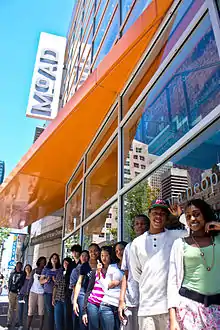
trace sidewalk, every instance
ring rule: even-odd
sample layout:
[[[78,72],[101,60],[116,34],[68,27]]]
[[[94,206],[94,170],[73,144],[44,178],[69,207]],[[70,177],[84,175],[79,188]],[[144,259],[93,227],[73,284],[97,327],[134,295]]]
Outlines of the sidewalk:
[[[1,330],[5,329],[7,322],[8,303],[8,296],[6,295],[1,295],[0,298],[0,330]],[[37,316],[35,317],[34,317],[32,325],[32,330],[39,330],[39,320]],[[44,325],[44,330],[46,330],[46,317],[44,322],[45,326]],[[13,330],[14,330],[14,328],[10,329]],[[24,326],[24,330],[26,329]]]
[[[8,297],[3,291],[3,295],[0,296],[0,330],[4,329],[4,326],[6,326],[7,319],[8,305]]]

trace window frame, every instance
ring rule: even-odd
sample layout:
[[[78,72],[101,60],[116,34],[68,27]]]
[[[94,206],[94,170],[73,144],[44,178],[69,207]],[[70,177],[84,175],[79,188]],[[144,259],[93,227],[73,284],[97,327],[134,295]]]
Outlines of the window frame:
[[[63,237],[63,241],[79,230],[81,231],[81,243],[82,241],[82,234],[84,226],[108,207],[117,202],[118,208],[118,238],[119,240],[123,238],[123,196],[136,185],[154,173],[158,168],[164,164],[180,150],[184,148],[193,141],[196,137],[205,132],[207,128],[214,124],[220,117],[220,104],[198,123],[161,156],[150,165],[141,173],[124,186],[123,187],[120,181],[124,171],[123,152],[123,129],[126,124],[131,118],[137,108],[154,85],[169,65],[179,51],[184,45],[205,16],[205,15],[209,15],[215,37],[216,44],[220,56],[220,39],[215,36],[220,36],[220,20],[218,10],[214,0],[206,0],[169,53],[144,89],[123,118],[122,111],[123,104],[122,99],[128,90],[129,87],[140,72],[143,64],[151,54],[153,48],[165,30],[166,25],[175,13],[181,3],[181,0],[176,0],[173,4],[168,12],[151,42],[140,60],[136,66],[127,82],[118,97],[114,105],[118,104],[118,127],[117,131],[118,139],[118,192],[88,217],[89,218],[84,219],[78,228],[67,236]],[[98,131],[90,146],[91,147],[94,141],[102,130],[107,120],[106,118],[103,124]],[[85,163],[86,161],[86,155],[89,149],[88,149],[84,155]]]

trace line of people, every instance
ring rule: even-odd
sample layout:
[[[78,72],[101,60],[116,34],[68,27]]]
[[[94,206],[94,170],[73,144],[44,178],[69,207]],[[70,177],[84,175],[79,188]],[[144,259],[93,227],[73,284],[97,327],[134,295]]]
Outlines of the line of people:
[[[218,279],[220,268],[220,223],[216,222],[214,214],[209,205],[201,199],[192,200],[186,205],[184,217],[180,207],[173,208],[164,201],[159,199],[152,202],[149,212],[149,218],[145,215],[137,215],[134,220],[134,230],[136,237],[132,243],[118,242],[113,247],[109,246],[100,247],[93,242],[87,250],[82,250],[81,245],[75,245],[71,248],[73,260],[67,257],[63,259],[62,266],[58,254],[53,254],[46,265],[46,258],[42,257],[37,261],[37,267],[32,271],[30,265],[26,265],[23,273],[21,263],[17,263],[15,271],[11,275],[9,281],[9,302],[8,327],[12,325],[12,311],[18,306],[16,323],[22,328],[23,324],[23,314],[28,313],[27,329],[31,327],[33,316],[37,306],[40,319],[40,329],[43,329],[45,309],[48,323],[46,329],[53,330],[55,325],[56,330],[132,330],[189,330],[194,329],[203,330],[220,329],[220,287]],[[171,214],[180,218],[186,228],[178,230],[166,230],[167,219]]]

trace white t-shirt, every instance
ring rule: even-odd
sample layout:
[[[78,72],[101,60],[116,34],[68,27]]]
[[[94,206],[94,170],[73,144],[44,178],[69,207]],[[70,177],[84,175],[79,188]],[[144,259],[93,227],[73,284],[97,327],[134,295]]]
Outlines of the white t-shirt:
[[[31,287],[30,292],[33,292],[39,294],[44,294],[44,289],[42,285],[40,283],[40,277],[42,276],[35,273],[33,276],[34,277],[34,281]]]
[[[100,278],[99,282],[101,285],[103,289],[105,294],[103,298],[102,302],[109,304],[116,307],[119,305],[120,291],[120,285],[116,287],[109,289],[108,288],[109,283],[114,280],[118,280],[121,281],[124,273],[119,269],[117,264],[110,264],[108,268],[105,279],[104,278]]]
[[[128,271],[128,275],[127,286],[126,294],[125,298],[126,304],[128,307],[134,307],[138,306],[139,302],[139,287],[138,282],[134,280],[131,269],[130,260],[130,255],[131,243],[127,244],[124,251],[121,269],[124,271]]]
[[[185,230],[166,230],[160,234],[152,235],[147,232],[134,240],[131,245],[130,256],[130,261],[131,269],[134,279],[139,282],[140,299],[138,315],[141,316],[147,316],[163,314],[168,312],[167,291],[167,286],[169,267],[169,262],[172,245],[177,238],[187,236],[188,232]]]

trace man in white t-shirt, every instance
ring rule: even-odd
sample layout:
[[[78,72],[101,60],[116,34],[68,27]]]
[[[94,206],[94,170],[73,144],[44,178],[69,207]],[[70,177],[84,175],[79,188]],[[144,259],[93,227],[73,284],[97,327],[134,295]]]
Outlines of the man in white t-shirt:
[[[125,248],[124,252],[123,257],[121,268],[124,272],[124,275],[122,280],[120,297],[119,306],[119,315],[120,319],[124,324],[121,330],[138,330],[138,320],[137,315],[139,300],[139,293],[138,282],[135,281],[132,275],[130,261],[130,254],[131,242]],[[146,215],[140,214],[135,217],[134,222],[134,230],[136,237],[142,235],[149,227],[149,219]]]
[[[139,284],[140,297],[138,313],[138,318],[139,328],[142,330],[161,330],[166,329],[168,320],[167,289],[167,285],[169,266],[169,262],[170,254],[173,243],[177,238],[187,236],[188,234],[187,230],[170,230],[164,229],[170,213],[168,204],[164,201],[158,199],[152,203],[149,210],[150,226],[149,230],[134,240],[131,246],[130,259],[131,270],[134,278]]]

